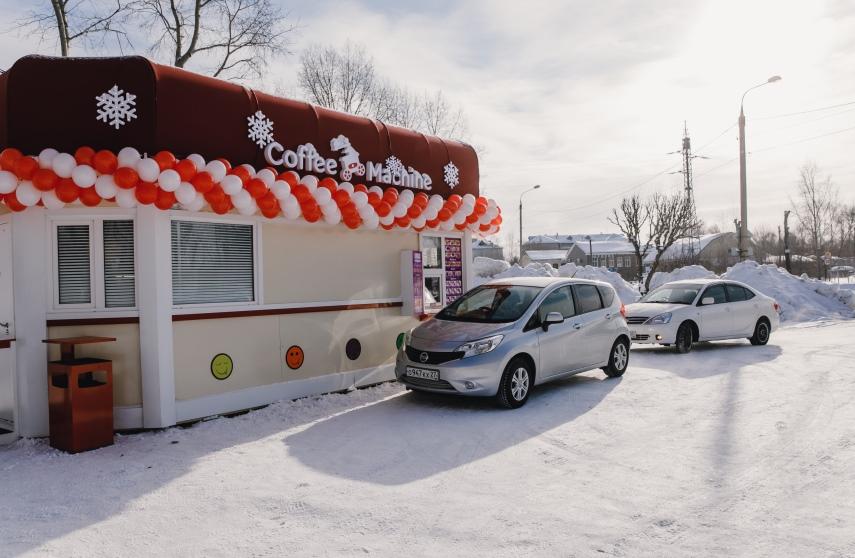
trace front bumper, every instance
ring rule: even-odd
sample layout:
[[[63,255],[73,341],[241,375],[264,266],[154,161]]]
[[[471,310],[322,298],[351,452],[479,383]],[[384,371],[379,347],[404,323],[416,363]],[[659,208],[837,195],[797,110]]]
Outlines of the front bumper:
[[[671,344],[675,343],[677,326],[673,322],[668,324],[649,325],[645,324],[629,325],[631,343],[636,344]]]
[[[404,350],[398,350],[395,370],[396,378],[407,387],[416,390],[438,393],[488,397],[497,395],[502,373],[504,369],[504,356],[498,348],[491,352],[466,358],[457,359],[440,364],[424,364],[409,359]],[[413,378],[406,375],[407,366],[428,370],[435,370],[439,372],[439,380],[429,380],[418,378]]]

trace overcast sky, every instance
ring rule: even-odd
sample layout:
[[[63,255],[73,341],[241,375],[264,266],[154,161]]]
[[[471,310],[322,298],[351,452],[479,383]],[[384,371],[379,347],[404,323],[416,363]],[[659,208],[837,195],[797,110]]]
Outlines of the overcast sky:
[[[481,190],[501,203],[506,218],[501,240],[517,230],[519,193],[537,183],[543,188],[525,196],[525,234],[603,232],[613,230],[606,217],[625,192],[673,191],[682,187],[682,175],[664,172],[679,169],[680,156],[666,154],[679,149],[685,119],[696,151],[711,158],[695,160],[695,190],[701,218],[730,231],[738,210],[738,148],[736,126],[741,93],[777,73],[784,80],[749,93],[745,106],[748,121],[749,225],[777,228],[794,192],[799,167],[807,160],[815,161],[836,183],[845,202],[855,202],[855,104],[793,116],[767,118],[855,101],[855,5],[850,1],[803,1],[713,0],[704,2],[615,0],[585,1],[362,1],[303,0],[282,2],[301,25],[292,38],[295,55],[275,61],[264,83],[294,88],[297,53],[311,42],[340,44],[349,39],[364,44],[383,75],[415,90],[442,90],[450,100],[465,107],[472,139],[481,149]],[[0,36],[0,67],[6,67],[27,52],[56,53],[56,45],[5,31]],[[0,15],[3,30],[17,17],[18,2],[1,0]]]

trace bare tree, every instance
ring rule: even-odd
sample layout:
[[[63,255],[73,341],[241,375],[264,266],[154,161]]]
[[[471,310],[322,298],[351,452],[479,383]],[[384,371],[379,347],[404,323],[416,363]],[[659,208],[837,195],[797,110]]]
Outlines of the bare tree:
[[[205,65],[207,72],[214,76],[240,80],[261,77],[271,57],[288,52],[288,34],[295,29],[288,22],[287,14],[269,0],[135,0],[131,5],[135,13],[140,15],[155,37],[151,51],[156,54],[167,53],[173,66],[184,68],[193,59]]]
[[[640,281],[644,274],[644,260],[651,249],[651,241],[648,235],[651,217],[649,204],[645,203],[637,193],[622,199],[619,209],[613,209],[612,216],[608,218],[610,222],[616,225],[633,246],[636,258],[637,270],[637,276]]]
[[[441,92],[419,94],[389,81],[377,73],[373,59],[361,45],[348,42],[341,48],[325,45],[313,45],[304,50],[301,56],[298,83],[308,101],[332,109],[377,119],[386,123],[417,130],[428,134],[457,139],[464,139],[468,131],[465,115],[461,108],[453,106]]]
[[[62,57],[68,57],[72,43],[81,41],[90,46],[104,43],[109,37],[115,40],[117,48],[121,51],[124,45],[131,46],[124,28],[129,14],[128,4],[119,0],[111,2],[88,0],[39,0],[37,6],[22,19],[15,23],[15,27],[21,32],[32,31],[44,41],[49,34],[56,33]]]
[[[793,204],[800,228],[807,238],[811,250],[816,259],[816,271],[819,278],[822,274],[822,256],[831,232],[832,225],[837,204],[838,193],[830,178],[820,179],[818,166],[812,162],[808,162],[800,170],[800,175],[798,185],[798,199]]]

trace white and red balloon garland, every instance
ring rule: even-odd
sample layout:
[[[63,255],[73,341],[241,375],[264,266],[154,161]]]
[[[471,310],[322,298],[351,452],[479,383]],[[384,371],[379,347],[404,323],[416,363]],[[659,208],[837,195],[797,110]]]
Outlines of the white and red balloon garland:
[[[447,199],[421,192],[337,182],[329,177],[320,180],[310,175],[301,177],[293,170],[278,174],[271,168],[256,170],[246,164],[234,167],[224,158],[207,162],[195,153],[180,161],[170,152],[162,151],[150,158],[142,157],[136,149],[127,146],[115,154],[107,150],[96,151],[89,147],[81,147],[72,155],[48,148],[41,151],[38,156],[24,156],[18,149],[8,148],[0,152],[0,201],[16,212],[34,205],[42,205],[50,209],[58,209],[71,202],[93,207],[106,200],[127,208],[142,204],[153,204],[165,211],[178,204],[188,211],[201,211],[206,206],[219,215],[233,210],[244,216],[258,212],[269,218],[283,217],[291,221],[301,219],[313,223],[321,220],[332,225],[342,222],[351,229],[366,228],[460,231],[467,230],[482,236],[496,234],[502,222],[501,212],[493,200],[468,194],[461,196],[454,194]]]

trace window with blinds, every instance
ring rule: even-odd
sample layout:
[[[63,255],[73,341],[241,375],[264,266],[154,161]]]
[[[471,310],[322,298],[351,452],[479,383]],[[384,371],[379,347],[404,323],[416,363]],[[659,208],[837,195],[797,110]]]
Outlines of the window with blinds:
[[[106,308],[132,307],[136,305],[135,298],[134,230],[134,222],[130,220],[104,220],[103,225],[103,255],[104,277],[104,300]]]
[[[90,226],[86,224],[62,225],[56,227],[57,274],[58,284],[58,302],[63,305],[82,304],[92,304],[92,292],[90,262]]]
[[[174,305],[246,302],[254,302],[254,237],[252,225],[174,220],[171,225],[173,301]]]

